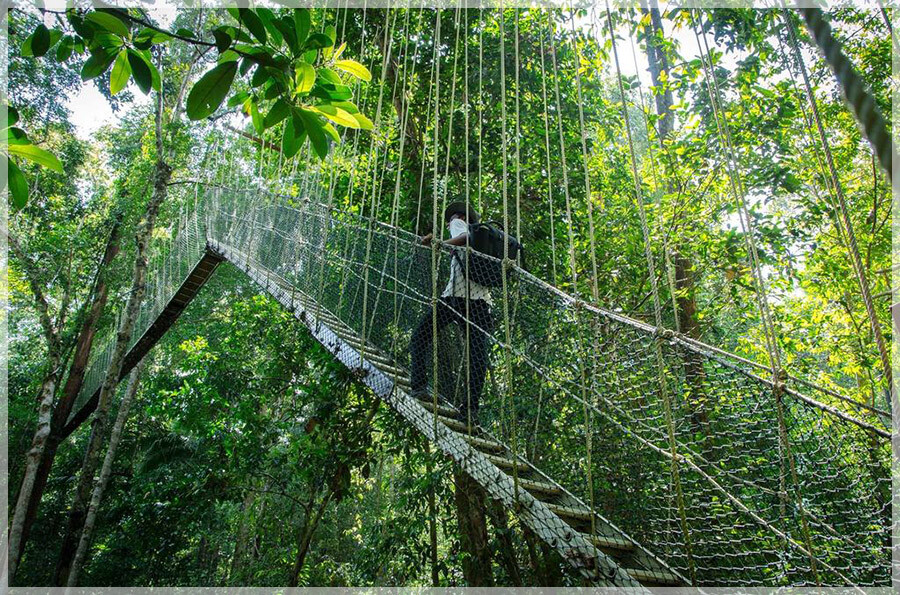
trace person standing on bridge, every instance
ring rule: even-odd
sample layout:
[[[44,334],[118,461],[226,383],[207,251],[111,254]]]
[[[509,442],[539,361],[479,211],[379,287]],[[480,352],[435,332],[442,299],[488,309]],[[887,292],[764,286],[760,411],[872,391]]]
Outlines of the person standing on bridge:
[[[488,338],[493,328],[493,321],[491,312],[492,300],[489,288],[468,279],[461,261],[466,255],[460,253],[459,258],[451,257],[449,280],[436,307],[437,326],[438,332],[451,322],[457,324],[468,337],[468,397],[464,403],[459,404],[460,419],[467,420],[467,409],[471,412],[472,420],[476,419],[479,401],[488,365]],[[429,308],[413,333],[410,342],[411,372],[411,392],[414,397],[428,399],[427,380],[428,372],[433,366],[433,318],[436,309]],[[479,213],[463,201],[452,202],[446,209],[444,215],[451,239],[441,243],[455,247],[465,247],[469,242],[469,225],[480,223]],[[422,237],[422,244],[429,245],[433,240],[433,233]]]

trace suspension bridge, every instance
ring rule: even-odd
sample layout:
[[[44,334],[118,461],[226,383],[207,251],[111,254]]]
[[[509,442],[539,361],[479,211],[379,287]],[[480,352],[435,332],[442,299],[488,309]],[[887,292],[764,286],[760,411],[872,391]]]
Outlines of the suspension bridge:
[[[239,268],[308,327],[315,337],[376,394],[515,515],[593,585],[879,585],[890,581],[890,444],[884,414],[861,406],[853,416],[791,377],[775,382],[743,361],[707,345],[584,303],[520,270],[510,277],[510,326],[489,332],[493,367],[481,401],[477,425],[456,415],[465,391],[462,371],[442,370],[428,400],[409,395],[409,337],[422,314],[433,305],[430,249],[420,245],[416,237],[395,227],[335,210],[313,195],[300,201],[262,191],[198,185],[197,207],[182,214],[167,256],[152,273],[148,293],[122,372],[123,377],[154,346],[222,261]],[[73,418],[87,415],[97,395],[114,343],[93,360]],[[438,279],[446,282],[449,258],[439,259]],[[657,353],[664,359],[664,388],[659,385]]]

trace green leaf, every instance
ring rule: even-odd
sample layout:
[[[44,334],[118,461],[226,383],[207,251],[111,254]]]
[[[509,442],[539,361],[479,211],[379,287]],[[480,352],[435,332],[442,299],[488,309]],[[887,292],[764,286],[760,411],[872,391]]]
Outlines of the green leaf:
[[[127,55],[135,82],[144,94],[148,94],[152,87],[152,75],[149,64],[141,54],[134,50],[128,48]]]
[[[370,82],[372,78],[370,71],[363,65],[353,60],[346,59],[334,62],[335,67],[348,73],[363,81]]]
[[[257,14],[265,27],[274,46],[277,47],[281,45],[283,41],[283,37],[282,34],[275,25],[277,18],[273,11],[267,8],[260,7],[256,9]]]
[[[330,105],[321,105],[311,108],[311,109],[321,114],[332,121],[343,126],[355,129],[359,129],[359,122],[351,114],[340,108]]]
[[[57,29],[51,29],[49,32],[50,38],[49,47],[48,49],[53,47],[63,36],[62,30]]]
[[[236,52],[232,50],[226,50],[225,52],[221,53],[217,60],[217,63],[222,63],[228,61],[236,61],[240,59],[240,55]]]
[[[291,117],[287,122],[284,129],[282,141],[282,151],[285,157],[290,158],[294,156],[302,146],[306,138],[306,131],[302,128],[302,124],[298,119]],[[295,122],[301,125],[299,132],[296,131]]]
[[[284,99],[280,99],[275,102],[270,110],[265,117],[264,122],[264,128],[267,129],[272,127],[279,123],[289,116],[291,112],[291,107]]]
[[[53,154],[32,144],[26,144],[24,145],[12,145],[8,146],[8,151],[10,155],[17,155],[59,173],[63,173],[62,164]]]
[[[112,70],[110,80],[110,91],[111,95],[115,95],[120,91],[125,88],[131,76],[132,69],[129,64],[127,51],[121,51],[115,60]]]
[[[216,47],[220,53],[224,53],[231,46],[233,39],[225,29],[227,27],[219,27],[213,31]]]
[[[129,27],[118,18],[106,12],[92,11],[85,18],[86,21],[105,30],[125,38],[129,36],[130,32]]]
[[[261,133],[265,130],[264,121],[259,111],[258,106],[256,102],[251,102],[250,107],[250,111],[251,121],[255,130],[259,133]]]
[[[184,27],[177,29],[176,34],[182,37],[193,39],[197,38],[196,34],[190,29]]]
[[[116,58],[116,53],[107,53],[104,49],[91,54],[91,55],[85,62],[81,71],[81,78],[85,81],[90,80],[104,73]]]
[[[332,54],[334,50],[334,44],[336,40],[336,28],[332,25],[328,25],[325,30],[325,35],[329,37],[332,42],[323,50],[323,54],[326,59],[330,59]]]
[[[186,109],[188,116],[191,120],[198,120],[206,118],[219,107],[230,89],[237,70],[237,62],[230,61],[218,65],[204,75],[192,88],[187,100]]]
[[[329,47],[333,45],[333,40],[326,35],[319,33],[315,33],[307,39],[304,45],[305,49],[319,49]]]
[[[14,209],[20,209],[24,207],[27,202],[29,191],[28,183],[24,175],[15,163],[11,160],[7,158],[8,170],[8,182],[10,193],[12,200],[12,205]]]
[[[91,40],[90,47],[92,52],[101,49],[116,49],[122,47],[124,44],[120,37],[110,33],[95,33]]]
[[[7,126],[11,126],[16,124],[19,120],[19,115],[17,110],[11,106],[8,106],[7,111]]]
[[[336,100],[338,101],[351,99],[352,95],[350,88],[344,85],[335,85],[328,83],[322,84],[322,86],[330,100]]]
[[[47,52],[50,46],[50,33],[45,25],[41,24],[36,27],[34,32],[26,39],[21,48],[21,54],[24,56],[30,56],[41,57]]]
[[[333,58],[334,60],[338,60],[345,50],[347,46],[346,47],[346,42],[340,45],[334,53]]]
[[[331,123],[327,122],[323,125],[323,129],[332,139],[336,143],[340,143],[340,135]]]
[[[63,38],[56,51],[56,58],[57,62],[61,63],[67,60],[72,55],[74,47],[74,39],[68,35]]]
[[[239,8],[240,21],[245,25],[252,35],[258,39],[261,43],[265,44],[267,40],[267,36],[265,27],[258,15],[253,10],[246,8]]]
[[[296,32],[293,26],[293,21],[288,17],[282,17],[284,18],[274,20],[272,24],[281,33],[289,48],[292,54],[297,55],[300,51],[301,47],[299,43],[298,45]]]
[[[31,144],[25,132],[19,128],[15,127],[9,127],[7,130],[7,145],[20,145]]]
[[[342,84],[343,82],[339,75],[332,70],[327,68],[319,68],[319,74],[321,78],[328,82],[335,84]]]
[[[314,86],[316,78],[316,70],[306,62],[300,61],[296,69],[296,74],[297,86],[295,92],[298,93],[308,93]]]
[[[351,114],[355,114],[359,113],[359,109],[352,103],[348,101],[335,101],[330,104],[341,109]]]
[[[364,115],[360,113],[352,113],[352,116],[356,119],[359,124],[359,128],[365,130],[373,130],[374,127],[372,121]]]
[[[228,100],[227,105],[229,107],[234,107],[244,102],[250,95],[247,91],[243,91],[234,95]]]
[[[293,17],[296,33],[298,45],[302,46],[306,40],[311,26],[311,22],[309,10],[305,8],[295,8],[293,12]]]
[[[323,124],[316,113],[300,108],[294,111],[300,118],[312,144],[313,148],[320,158],[323,159],[328,155],[329,143],[324,130]]]

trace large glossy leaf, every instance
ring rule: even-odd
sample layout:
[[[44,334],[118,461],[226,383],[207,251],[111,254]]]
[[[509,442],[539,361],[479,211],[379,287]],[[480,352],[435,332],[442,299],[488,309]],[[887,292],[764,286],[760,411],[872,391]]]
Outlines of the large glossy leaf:
[[[372,76],[369,70],[363,65],[353,60],[346,59],[344,60],[338,60],[333,63],[335,67],[360,79],[367,82],[371,81]]]
[[[283,41],[283,35],[275,25],[277,18],[273,11],[267,8],[260,7],[256,9],[257,14],[262,22],[268,33],[271,43],[276,47],[280,46]]]
[[[123,37],[128,37],[130,32],[129,27],[125,25],[122,20],[108,13],[96,11],[92,11],[85,18],[86,21],[102,29]]]
[[[237,62],[229,61],[215,67],[204,75],[194,86],[189,94],[186,106],[188,117],[193,120],[199,120],[207,117],[219,107],[229,91],[237,71]]]
[[[24,175],[15,163],[11,160],[7,158],[8,172],[7,176],[11,199],[13,208],[20,209],[25,206],[27,202],[29,191],[28,183]]]
[[[274,103],[272,107],[266,115],[264,121],[264,128],[268,129],[279,123],[289,116],[291,112],[291,106],[283,99],[279,99]]]
[[[56,60],[61,63],[67,60],[73,52],[74,46],[74,39],[70,36],[66,35],[57,47],[56,52]]]
[[[302,46],[306,40],[310,29],[311,23],[310,14],[308,8],[296,8],[293,12],[293,17],[297,39],[297,43]]]
[[[290,158],[294,156],[300,149],[306,138],[306,131],[302,127],[302,122],[297,118],[289,118],[285,126],[282,141],[282,151],[285,157]],[[299,132],[295,124],[295,123],[299,125]]]
[[[305,47],[307,49],[319,49],[329,47],[333,45],[333,40],[326,35],[319,33],[315,33],[306,40]]]
[[[153,78],[149,65],[143,56],[134,50],[128,49],[127,52],[128,59],[135,82],[144,94],[147,94],[153,86]]]
[[[297,36],[292,18],[284,17],[273,21],[273,24],[282,35],[288,46],[292,54],[296,55],[300,52],[301,47],[297,40]]]
[[[62,164],[53,154],[32,144],[9,145],[7,148],[10,155],[15,155],[26,159],[59,173],[63,173]]]
[[[50,47],[50,32],[44,24],[39,24],[32,34],[26,38],[21,48],[21,54],[24,56],[32,56],[39,57],[44,55]]]
[[[253,10],[245,8],[241,8],[239,9],[240,20],[247,28],[253,36],[262,43],[266,43],[267,39],[266,28],[258,15]]]
[[[314,86],[316,78],[316,70],[304,61],[298,63],[296,70],[297,87],[295,91],[298,93],[308,93]]]
[[[103,50],[93,53],[85,62],[81,71],[81,78],[86,81],[97,77],[105,72],[116,58],[116,53],[109,53]]]
[[[319,105],[311,109],[321,114],[330,120],[340,125],[351,128],[358,129],[359,127],[359,122],[351,114],[340,108],[330,105]]]
[[[128,58],[127,51],[121,51],[114,62],[110,79],[110,92],[113,96],[125,88],[131,76],[132,70]]]
[[[295,112],[299,117],[311,141],[313,148],[319,157],[323,159],[327,156],[329,145],[323,123],[315,112],[309,111],[299,107]]]
[[[217,50],[221,53],[225,52],[231,46],[233,39],[227,30],[227,27],[219,27],[213,31],[213,34]]]

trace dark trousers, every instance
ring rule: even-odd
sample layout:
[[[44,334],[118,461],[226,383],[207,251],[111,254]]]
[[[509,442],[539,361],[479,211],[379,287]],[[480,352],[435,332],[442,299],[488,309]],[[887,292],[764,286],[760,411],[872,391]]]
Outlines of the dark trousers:
[[[493,329],[493,323],[490,307],[484,300],[476,299],[469,300],[468,309],[470,324],[466,319],[466,299],[461,297],[442,297],[437,304],[437,326],[438,332],[451,322],[457,324],[464,334],[468,327],[469,346],[469,396],[463,403],[456,403],[463,417],[470,403],[473,417],[477,414],[479,398],[483,387],[488,364],[488,335]],[[411,367],[411,387],[413,392],[426,390],[428,371],[433,368],[433,311],[430,307],[412,335],[410,345]]]

